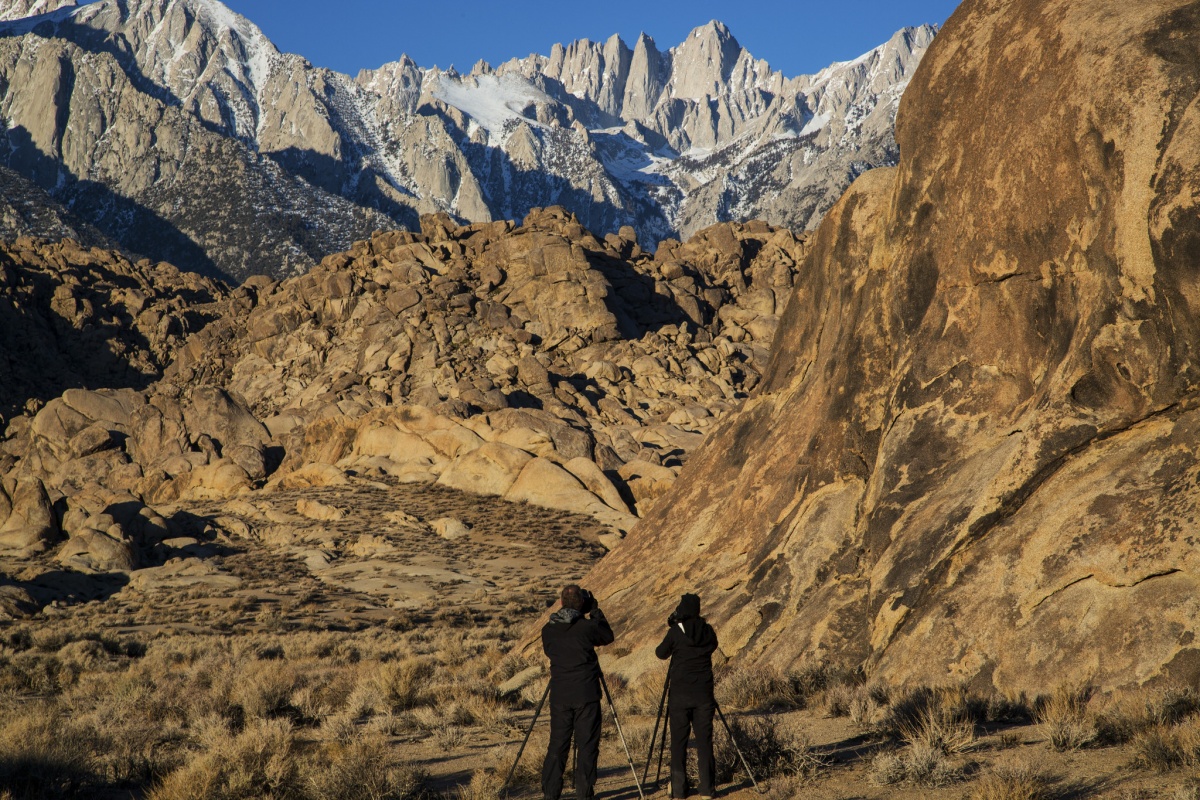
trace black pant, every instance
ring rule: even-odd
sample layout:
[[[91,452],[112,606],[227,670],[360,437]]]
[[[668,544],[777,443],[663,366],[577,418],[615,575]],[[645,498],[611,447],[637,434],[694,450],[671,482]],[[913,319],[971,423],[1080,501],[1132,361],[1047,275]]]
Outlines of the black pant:
[[[690,733],[693,728],[696,736],[700,795],[713,796],[714,780],[713,732],[714,705],[709,702],[699,706],[685,707],[670,707],[668,711],[671,739],[671,793],[673,798],[683,798],[687,796],[686,753]]]
[[[572,733],[576,742],[578,758],[575,774],[575,797],[579,800],[591,800],[596,779],[601,726],[601,710],[599,700],[576,707],[550,706],[550,736],[548,749],[542,772],[542,789],[545,800],[556,800],[560,797],[572,741]]]

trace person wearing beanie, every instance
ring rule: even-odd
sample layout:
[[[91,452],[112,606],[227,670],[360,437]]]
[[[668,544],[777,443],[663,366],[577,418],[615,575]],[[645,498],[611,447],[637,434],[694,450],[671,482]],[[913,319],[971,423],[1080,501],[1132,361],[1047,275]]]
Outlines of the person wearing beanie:
[[[713,722],[715,709],[714,682],[711,657],[718,645],[715,631],[700,614],[700,597],[694,594],[684,594],[675,610],[668,619],[668,631],[656,650],[658,659],[670,659],[668,709],[671,749],[671,798],[685,798],[687,794],[686,751],[690,735],[693,729],[696,735],[700,794],[706,800],[711,800],[714,792]]]
[[[541,632],[543,649],[550,661],[550,738],[542,773],[542,789],[545,800],[556,800],[560,797],[573,736],[576,744],[575,797],[581,800],[592,800],[596,780],[601,728],[601,673],[595,648],[614,642],[614,633],[591,593],[571,583],[561,591],[561,609],[553,614]]]

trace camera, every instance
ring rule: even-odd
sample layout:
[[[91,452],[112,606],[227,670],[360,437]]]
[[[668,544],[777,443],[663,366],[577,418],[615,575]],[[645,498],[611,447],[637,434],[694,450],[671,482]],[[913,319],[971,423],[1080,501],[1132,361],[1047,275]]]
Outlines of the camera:
[[[676,612],[673,611],[669,616],[667,622],[668,626],[672,627],[676,625],[679,621],[679,619]]]
[[[597,602],[593,594],[589,590],[581,589],[581,593],[583,601],[582,613],[587,614],[595,610],[598,606]]]

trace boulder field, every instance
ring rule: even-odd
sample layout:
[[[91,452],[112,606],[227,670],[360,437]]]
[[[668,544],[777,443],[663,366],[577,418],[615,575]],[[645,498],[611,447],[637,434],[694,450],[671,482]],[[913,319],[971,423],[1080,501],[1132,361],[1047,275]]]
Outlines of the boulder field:
[[[664,241],[653,255],[640,250],[630,229],[599,240],[562,209],[537,209],[519,225],[509,222],[457,226],[445,215],[424,217],[422,232],[380,232],[294,279],[251,278],[236,288],[144,260],[134,263],[111,251],[23,238],[0,248],[0,417],[0,557],[44,561],[84,573],[129,573],[160,566],[180,549],[165,543],[195,534],[197,504],[255,502],[256,493],[344,486],[351,481],[426,483],[592,517],[605,547],[617,544],[649,503],[665,492],[709,428],[740,405],[758,380],[806,244],[803,239],[760,223],[725,223],[702,231],[687,242]]]
[[[724,418],[635,530],[588,578],[626,642],[653,643],[681,591],[699,591],[729,656],[786,667],[820,659],[863,666],[888,681],[967,682],[985,688],[1040,691],[1068,680],[1110,687],[1200,679],[1200,553],[1197,549],[1200,496],[1200,215],[1200,6],[1183,0],[965,0],[931,46],[903,99],[898,120],[899,166],[863,174],[820,225],[801,268],[760,386],[737,414]],[[645,644],[621,659],[633,673],[652,661]]]

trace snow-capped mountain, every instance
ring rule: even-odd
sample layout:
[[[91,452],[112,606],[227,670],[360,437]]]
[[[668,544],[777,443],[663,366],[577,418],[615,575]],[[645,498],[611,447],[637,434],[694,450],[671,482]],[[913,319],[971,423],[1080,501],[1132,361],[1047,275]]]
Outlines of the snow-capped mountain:
[[[234,278],[298,271],[378,227],[415,226],[421,213],[443,211],[469,221],[523,217],[532,207],[563,204],[599,233],[632,224],[646,247],[720,220],[756,217],[797,228],[811,226],[860,171],[896,159],[892,122],[904,86],[935,32],[931,27],[906,29],[872,52],[812,75],[789,79],[750,55],[718,21],[697,29],[681,44],[662,52],[645,34],[631,48],[615,36],[602,44],[582,40],[494,68],[481,61],[469,74],[420,67],[406,57],[351,78],[279,51],[255,25],[215,0],[103,0],[78,7],[68,0],[0,0],[0,61],[0,114],[5,131],[0,161],[37,183],[80,218],[135,252]]]

